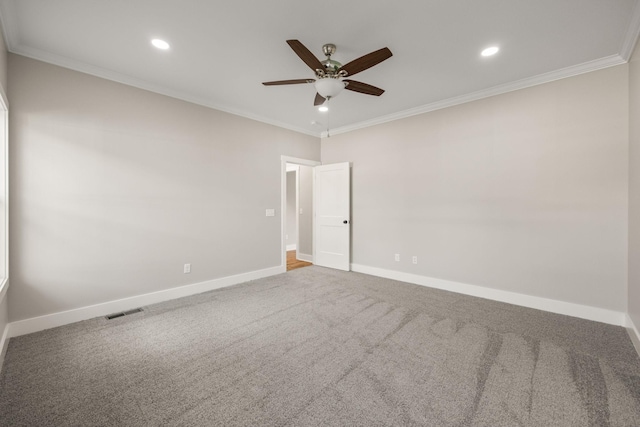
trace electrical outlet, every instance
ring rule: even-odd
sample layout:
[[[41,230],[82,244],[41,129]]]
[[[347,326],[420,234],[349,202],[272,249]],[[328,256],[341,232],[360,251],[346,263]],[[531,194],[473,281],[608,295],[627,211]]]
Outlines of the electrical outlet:
[[[275,216],[275,209],[266,209],[266,215],[267,217],[271,217]]]
[[[395,261],[398,262],[400,261],[400,254],[395,254]]]
[[[191,264],[189,263],[185,264],[184,265],[184,273],[187,274],[191,272]]]
[[[413,264],[417,264],[418,263],[418,259],[417,256],[413,256],[412,259]]]

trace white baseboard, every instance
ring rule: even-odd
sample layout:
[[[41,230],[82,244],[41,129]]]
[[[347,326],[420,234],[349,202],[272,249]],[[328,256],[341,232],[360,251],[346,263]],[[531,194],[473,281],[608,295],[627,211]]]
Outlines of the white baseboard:
[[[94,305],[57,313],[11,322],[8,326],[8,337],[14,337],[97,317],[128,310],[153,304],[193,295],[221,288],[286,272],[286,267],[280,266],[216,279],[169,289]]]
[[[479,286],[450,281],[407,273],[355,264],[350,265],[353,271],[410,283],[493,300],[541,310],[619,326],[626,326],[626,313],[600,308],[561,301]]]
[[[295,250],[297,249],[297,244],[289,244],[286,246],[286,250],[288,251]]]
[[[640,333],[638,329],[629,315],[627,313],[626,318],[626,323],[627,331],[634,346],[639,356],[640,356]]]
[[[9,323],[3,332],[0,342],[0,364],[1,364],[10,338],[101,316],[196,294],[286,272],[286,267],[279,266],[270,268],[212,280],[113,301]],[[640,333],[627,314],[610,310],[488,288],[480,286],[466,284],[407,273],[355,264],[351,264],[352,271],[464,294],[581,318],[629,328],[632,341],[640,354]],[[311,255],[298,254],[298,259],[313,262]]]
[[[313,256],[311,255],[299,253],[297,253],[295,257],[299,260],[313,263]]]

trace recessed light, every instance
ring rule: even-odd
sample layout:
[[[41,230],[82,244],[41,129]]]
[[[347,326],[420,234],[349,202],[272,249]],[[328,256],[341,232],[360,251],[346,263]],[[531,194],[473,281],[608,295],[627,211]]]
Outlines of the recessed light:
[[[166,41],[159,39],[154,39],[150,42],[157,48],[163,50],[167,50],[171,47],[170,46]]]
[[[321,112],[327,112],[329,110],[328,106],[322,105],[317,109]]]
[[[489,56],[495,55],[499,50],[499,47],[495,46],[494,46],[484,49],[481,53],[481,55],[486,57]]]

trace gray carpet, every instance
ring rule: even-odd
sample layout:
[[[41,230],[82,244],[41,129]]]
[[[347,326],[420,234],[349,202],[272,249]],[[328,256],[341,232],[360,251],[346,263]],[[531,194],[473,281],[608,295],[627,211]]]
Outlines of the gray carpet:
[[[0,380],[0,425],[18,426],[397,426],[640,426],[640,363],[625,329],[359,274],[309,267],[280,275],[145,308],[144,312],[112,320],[100,318],[11,339]]]

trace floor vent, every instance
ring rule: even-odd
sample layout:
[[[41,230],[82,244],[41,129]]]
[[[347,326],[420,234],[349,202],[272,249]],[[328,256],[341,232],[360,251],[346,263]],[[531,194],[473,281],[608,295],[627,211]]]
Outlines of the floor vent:
[[[141,312],[144,310],[141,308],[137,308],[135,309],[129,310],[124,312],[120,312],[112,314],[105,316],[107,320],[111,320],[117,318]]]

